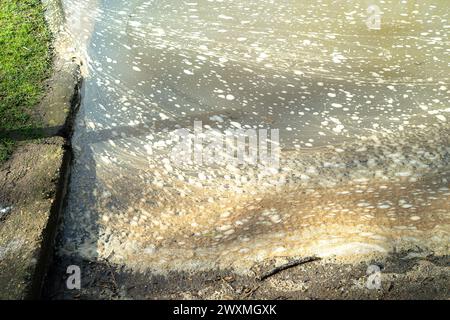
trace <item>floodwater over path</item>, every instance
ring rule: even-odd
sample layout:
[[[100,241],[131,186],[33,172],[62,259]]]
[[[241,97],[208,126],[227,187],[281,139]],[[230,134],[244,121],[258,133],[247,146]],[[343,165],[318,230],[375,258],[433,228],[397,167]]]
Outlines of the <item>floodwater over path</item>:
[[[368,10],[373,1],[264,1],[206,0],[168,1],[64,0],[68,28],[79,51],[83,54],[85,79],[82,105],[78,116],[73,143],[75,155],[68,202],[58,248],[58,255],[123,265],[132,270],[151,270],[157,273],[231,268],[240,273],[247,273],[253,264],[275,256],[337,255],[349,257],[357,253],[384,252],[420,247],[440,255],[449,254],[450,226],[449,61],[449,13],[447,1],[385,1],[379,5],[380,28],[371,28]],[[222,136],[227,130],[272,129],[271,151],[279,152],[279,162],[269,168],[253,162],[236,163],[227,158],[211,163],[196,160],[193,151],[173,152],[181,129],[194,136],[194,121],[205,132],[209,129]]]

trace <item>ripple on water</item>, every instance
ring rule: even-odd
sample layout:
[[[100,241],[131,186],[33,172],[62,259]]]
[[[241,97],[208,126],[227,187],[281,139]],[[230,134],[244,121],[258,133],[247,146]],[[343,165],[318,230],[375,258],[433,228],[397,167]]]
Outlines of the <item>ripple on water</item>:
[[[446,6],[425,1],[402,7],[393,1],[386,1],[383,8],[383,27],[378,31],[367,30],[364,18],[367,10],[359,1],[327,2],[328,6],[318,5],[316,1],[284,1],[275,3],[263,1],[209,1],[183,2],[63,0],[68,13],[68,27],[86,61],[84,96],[73,139],[75,158],[69,201],[64,226],[62,249],[72,245],[70,252],[92,259],[103,258],[135,268],[166,270],[233,266],[245,272],[252,263],[275,256],[322,255],[386,252],[403,243],[429,247],[438,252],[448,253],[449,226],[449,187],[448,66],[446,36],[448,32],[442,25],[448,15]],[[251,164],[233,166],[225,161],[216,165],[197,165],[181,154],[186,163],[176,163],[169,157],[175,129],[192,127],[195,119],[223,134],[229,128],[279,128],[282,154],[279,170],[265,171]]]

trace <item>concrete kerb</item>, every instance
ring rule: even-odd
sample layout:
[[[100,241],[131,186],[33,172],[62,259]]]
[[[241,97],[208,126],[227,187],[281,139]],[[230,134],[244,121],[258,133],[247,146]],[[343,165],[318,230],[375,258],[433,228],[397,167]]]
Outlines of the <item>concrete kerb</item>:
[[[72,48],[70,36],[65,29],[64,11],[60,0],[42,0],[45,10],[45,17],[53,37],[53,69],[51,78],[47,81],[48,91],[36,109],[36,116],[43,128],[44,138],[36,141],[20,143],[12,157],[0,167],[0,201],[13,204],[12,208],[7,216],[2,217],[0,224],[0,299],[39,299],[48,268],[51,262],[58,223],[63,211],[70,174],[72,152],[70,140],[76,113],[80,103],[80,91],[82,80],[78,59]]]

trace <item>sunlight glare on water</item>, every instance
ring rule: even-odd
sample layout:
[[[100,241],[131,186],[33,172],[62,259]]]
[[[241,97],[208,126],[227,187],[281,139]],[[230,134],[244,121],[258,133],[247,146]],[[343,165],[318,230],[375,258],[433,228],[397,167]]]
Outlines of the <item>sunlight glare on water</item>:
[[[398,247],[419,244],[442,254],[449,253],[449,88],[449,18],[447,1],[153,1],[124,1],[64,0],[68,30],[85,62],[83,100],[73,140],[75,160],[60,252],[89,259],[107,258],[112,262],[138,268],[159,270],[228,267],[244,270],[253,262],[276,256],[347,254],[390,251]],[[175,129],[192,129],[195,121],[202,121],[203,126],[223,132],[228,128],[279,129],[280,163],[276,171],[267,172],[252,164],[232,165],[226,162],[213,165],[199,164],[183,154],[186,162],[180,165],[170,157]],[[367,9],[375,4],[380,10],[379,28],[371,28]]]

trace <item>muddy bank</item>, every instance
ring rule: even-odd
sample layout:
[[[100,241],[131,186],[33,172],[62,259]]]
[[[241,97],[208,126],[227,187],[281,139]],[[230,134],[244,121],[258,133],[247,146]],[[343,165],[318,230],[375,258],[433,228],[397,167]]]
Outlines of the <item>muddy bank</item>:
[[[121,300],[134,299],[186,299],[190,300],[205,299],[217,299],[221,300],[236,299],[297,299],[301,300],[332,299],[448,299],[450,295],[450,279],[449,256],[436,257],[429,253],[413,250],[408,252],[399,252],[388,256],[384,255],[367,257],[367,261],[349,264],[332,258],[309,263],[282,271],[262,281],[256,278],[265,270],[271,270],[275,266],[282,265],[290,259],[280,258],[252,267],[252,274],[247,276],[237,275],[231,270],[196,272],[172,272],[164,276],[152,274],[148,272],[139,273],[128,270],[125,266],[119,267],[104,261],[71,260],[70,263],[80,266],[82,271],[82,290],[68,290],[66,286],[67,275],[65,271],[54,267],[51,271],[53,281],[47,283],[44,299],[94,299],[117,299]],[[379,267],[379,286],[370,285],[370,267]]]

